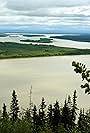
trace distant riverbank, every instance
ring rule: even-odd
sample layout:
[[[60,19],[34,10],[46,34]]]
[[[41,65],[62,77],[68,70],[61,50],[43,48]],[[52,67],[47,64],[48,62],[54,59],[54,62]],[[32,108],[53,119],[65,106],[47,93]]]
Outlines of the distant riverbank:
[[[50,36],[50,38],[60,39],[69,40],[81,42],[90,42],[90,34],[86,34],[76,35],[72,34],[74,35],[69,35],[55,36]]]
[[[11,42],[24,44],[28,44],[32,43],[33,44],[47,45],[49,45],[47,44],[56,46],[60,47],[64,47],[68,48],[67,47],[71,48],[86,49],[90,49],[90,42],[85,42],[81,41],[83,42],[70,40],[64,39],[59,39],[53,38],[53,41],[51,37],[58,36],[62,36],[66,35],[71,36],[78,36],[78,34],[33,34],[27,33],[29,34],[21,33],[8,33],[4,34],[0,34],[0,42]],[[83,35],[81,34],[81,36],[85,36]],[[87,36],[89,36],[88,33]],[[42,40],[43,39],[44,37],[44,40]],[[23,40],[25,41],[20,41]],[[40,39],[41,37],[41,40]]]
[[[11,42],[0,42],[0,59],[15,58],[20,58],[33,57],[37,57],[52,56],[56,56],[71,55],[89,55],[90,53],[90,49],[81,49],[65,47],[59,47],[52,45],[39,45],[35,44],[35,45],[30,44],[26,45],[28,44],[23,44]]]

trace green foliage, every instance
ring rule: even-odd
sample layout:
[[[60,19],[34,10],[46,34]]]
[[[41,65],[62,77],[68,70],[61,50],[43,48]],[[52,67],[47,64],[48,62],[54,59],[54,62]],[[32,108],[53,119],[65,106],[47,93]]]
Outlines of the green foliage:
[[[32,40],[28,39],[24,40],[20,40],[20,41],[24,42],[28,42],[41,43],[52,43],[52,40],[54,39],[46,38],[40,38],[40,40]]]
[[[12,98],[10,109],[10,113],[12,121],[15,122],[18,118],[19,109],[17,97],[15,90],[14,91],[13,89]]]
[[[82,78],[82,81],[84,81],[84,84],[80,86],[82,87],[80,88],[84,88],[85,89],[85,93],[90,94],[90,70],[87,70],[86,66],[84,64],[77,62],[77,64],[74,60],[72,63],[72,67],[73,66],[76,68],[74,70],[75,72],[80,74]]]
[[[43,129],[44,129],[46,120],[45,110],[46,106],[44,99],[43,97],[40,105],[39,113],[40,123],[40,124]]]
[[[47,123],[48,127],[52,129],[53,117],[53,108],[51,103],[48,107],[47,116]]]
[[[61,116],[60,111],[59,102],[57,100],[55,104],[54,103],[53,111],[52,124],[52,130],[56,133],[58,132],[59,125],[61,121]]]
[[[70,118],[70,114],[69,116],[70,112],[70,108],[69,110],[68,105],[66,101],[66,99],[64,105],[64,106],[62,110],[62,123],[64,124],[64,128],[67,130],[68,130],[70,122],[69,123]]]
[[[19,58],[34,57],[50,56],[55,56],[70,55],[81,55],[90,54],[90,49],[81,49],[71,48],[59,47],[51,45],[40,45],[34,44],[36,45],[28,44],[23,44],[11,42],[0,42],[0,59],[11,58]]]
[[[72,113],[71,116],[72,122],[71,120],[72,126],[73,129],[75,126],[75,122],[77,114],[77,109],[78,111],[77,105],[76,98],[77,100],[76,91],[75,89],[73,96],[73,101],[71,113]]]
[[[30,110],[28,109],[22,111],[18,117],[19,109],[18,102],[16,94],[14,90],[12,94],[11,109],[11,113],[12,114],[8,115],[6,107],[6,106],[4,103],[3,106],[2,114],[0,117],[0,133],[89,133],[90,131],[90,110],[88,110],[85,114],[84,110],[80,110],[79,118],[78,119],[77,123],[75,122],[77,114],[77,103],[76,98],[77,100],[76,91],[74,91],[74,94],[71,102],[71,98],[69,95],[67,100],[65,100],[63,107],[60,107],[59,103],[57,100],[54,105],[49,104],[48,109],[46,109],[46,104],[44,99],[43,97],[40,105],[38,109],[37,110],[36,105],[33,105],[33,107],[30,115]]]
[[[3,107],[2,118],[3,120],[7,120],[8,119],[8,115],[5,103],[4,102]]]
[[[32,120],[33,128],[33,132],[39,132],[41,121],[40,120],[40,116],[38,115],[36,106],[34,105],[32,112]]]
[[[90,131],[90,110],[85,113],[84,112],[81,108],[78,121],[78,127],[81,132],[84,133],[87,131],[89,133]]]
[[[24,113],[24,117],[26,120],[30,120],[31,116],[30,111],[31,110],[27,108]]]

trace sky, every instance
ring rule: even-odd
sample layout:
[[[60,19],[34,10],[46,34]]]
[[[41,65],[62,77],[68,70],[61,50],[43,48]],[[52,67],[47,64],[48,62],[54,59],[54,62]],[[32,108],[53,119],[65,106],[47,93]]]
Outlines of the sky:
[[[35,31],[48,31],[54,32],[55,30],[58,32],[70,31],[77,32],[89,32],[90,30],[90,0],[0,0],[0,30],[13,30],[13,29],[17,31],[30,30],[28,29]]]

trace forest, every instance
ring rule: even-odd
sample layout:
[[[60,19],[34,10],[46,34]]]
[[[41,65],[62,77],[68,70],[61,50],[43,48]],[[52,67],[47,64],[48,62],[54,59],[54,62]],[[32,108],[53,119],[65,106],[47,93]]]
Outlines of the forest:
[[[15,90],[13,90],[12,95],[12,96],[9,113],[7,110],[7,107],[5,103],[3,103],[3,106],[0,113],[0,133],[90,133],[90,110],[85,111],[83,107],[83,109],[79,109],[77,103],[77,94],[76,89],[74,92],[72,98],[69,94],[68,96],[65,100],[63,106],[60,105],[60,101],[55,101],[55,103],[54,104],[46,105],[46,102],[44,97],[42,97],[41,102],[39,106],[34,105],[30,94],[30,101],[29,106],[27,109],[23,109],[21,110],[18,102],[18,98]],[[81,63],[73,61],[72,64],[73,67],[75,72],[81,75],[83,81],[85,81],[83,85],[80,87],[85,89],[85,93],[89,95],[90,93],[90,70],[87,69],[86,66]]]
[[[90,42],[90,34],[78,34],[76,35],[68,35],[56,36],[52,36],[49,38],[53,38],[60,39],[69,40],[81,42]]]
[[[22,42],[28,42],[41,43],[52,43],[53,41],[53,39],[47,38],[41,38],[38,40],[31,40],[31,39],[19,40]]]
[[[44,45],[40,44],[42,45],[35,44],[33,45],[32,43],[28,44],[23,44],[12,42],[0,42],[0,59],[13,58],[24,58],[35,57],[52,56],[56,56],[71,55],[89,55],[90,53],[90,49],[79,49],[75,48],[63,47],[59,47],[52,45]]]

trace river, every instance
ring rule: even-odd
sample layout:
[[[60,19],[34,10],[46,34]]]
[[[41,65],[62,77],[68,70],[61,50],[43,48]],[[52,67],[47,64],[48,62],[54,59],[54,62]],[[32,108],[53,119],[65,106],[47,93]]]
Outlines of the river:
[[[90,102],[89,104],[90,98],[90,96],[86,95],[85,96],[84,89],[83,91],[80,87],[81,83],[81,79],[80,75],[78,75],[73,71],[72,62],[73,60],[81,62],[87,65],[87,69],[88,67],[90,70],[90,55],[83,55],[78,56],[72,56],[44,57],[35,58],[21,59],[10,59],[0,60],[0,104],[2,108],[2,103],[6,103],[9,109],[11,98],[12,90],[15,89],[17,93],[20,106],[21,107],[25,108],[29,106],[29,93],[31,85],[32,85],[32,101],[37,105],[39,105],[42,97],[46,97],[45,98],[47,104],[51,103],[55,103],[55,102],[57,99],[60,103],[60,105],[63,104],[65,97],[66,99],[68,95],[71,95],[72,96],[75,89],[77,90],[77,94],[78,98],[77,99],[78,103],[78,107],[88,109],[90,108]]]
[[[49,45],[56,45],[54,46],[65,47],[77,48],[84,49],[90,49],[90,42],[81,42],[68,40],[60,39],[53,39],[53,43],[49,43]],[[13,33],[13,36],[1,37],[0,38],[0,42],[14,42],[24,44],[22,43],[29,44],[32,42],[23,42],[19,40],[22,40],[30,39],[33,40],[37,40],[41,38],[53,36],[59,36],[63,34],[44,34],[44,36],[30,37],[23,36],[23,34],[18,34],[20,33],[16,34],[16,37]],[[47,43],[31,43],[34,44],[41,44],[48,45]]]

